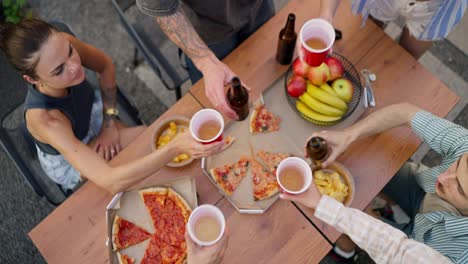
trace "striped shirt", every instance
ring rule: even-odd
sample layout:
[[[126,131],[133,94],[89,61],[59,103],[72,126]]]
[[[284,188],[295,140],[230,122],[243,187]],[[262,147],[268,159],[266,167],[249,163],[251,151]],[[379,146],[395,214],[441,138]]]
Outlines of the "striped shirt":
[[[347,207],[330,197],[323,195],[320,200],[314,215],[321,220],[349,236],[361,249],[365,250],[376,263],[393,263],[398,264],[405,263],[418,264],[435,263],[440,264],[451,263],[451,261],[432,248],[407,237],[402,231],[366,214],[359,210]]]
[[[435,185],[438,175],[447,170],[449,166],[460,158],[464,153],[468,153],[468,130],[447,120],[437,117],[425,111],[421,111],[416,114],[412,121],[412,129],[417,135],[435,151],[442,155],[443,159],[440,165],[420,172],[415,175],[417,182],[426,193],[435,193]],[[417,214],[415,218],[414,228],[411,237],[417,241],[422,242],[438,251],[456,263],[468,263],[468,217],[456,215],[452,213],[439,211],[429,212],[431,213]]]
[[[419,40],[430,41],[443,39],[448,35],[455,25],[459,23],[466,9],[468,0],[443,0],[441,4],[430,20],[427,25],[424,25],[424,30],[421,30],[415,37]],[[370,8],[374,5],[382,4],[378,2],[389,1],[387,0],[353,0],[352,7],[353,14],[361,14],[363,18],[363,24],[369,16]],[[409,1],[409,2],[413,6],[415,1]]]

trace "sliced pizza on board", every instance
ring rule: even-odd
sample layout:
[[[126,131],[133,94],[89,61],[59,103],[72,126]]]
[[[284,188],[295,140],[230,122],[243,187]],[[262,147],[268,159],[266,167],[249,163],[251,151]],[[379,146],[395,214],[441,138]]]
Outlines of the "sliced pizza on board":
[[[229,196],[233,195],[232,194],[239,185],[243,178],[246,176],[250,160],[248,157],[241,157],[241,159],[236,162],[232,164],[221,166],[223,167],[218,167],[210,170],[210,174],[216,183],[217,182],[219,187]]]
[[[135,260],[134,259],[129,257],[128,255],[122,254],[118,252],[117,251],[117,255],[119,263],[120,264],[134,264],[135,262]]]
[[[126,248],[141,242],[151,237],[151,234],[147,231],[131,222],[121,217],[117,216],[114,219],[112,232],[113,236],[113,249],[114,251]]]
[[[268,166],[270,171],[275,175],[276,175],[276,170],[282,160],[287,158],[291,156],[290,154],[286,153],[276,153],[261,150],[257,152],[257,156],[261,159],[262,162]]]
[[[251,115],[250,124],[250,132],[254,134],[257,133],[263,133],[275,131],[279,131],[281,119],[275,115],[266,108],[264,104],[258,103]]]
[[[261,163],[253,159],[251,162],[251,169],[253,188],[253,194],[254,200],[261,200],[269,198],[278,193],[279,189],[279,186],[277,182],[275,174],[268,169],[264,168]]]

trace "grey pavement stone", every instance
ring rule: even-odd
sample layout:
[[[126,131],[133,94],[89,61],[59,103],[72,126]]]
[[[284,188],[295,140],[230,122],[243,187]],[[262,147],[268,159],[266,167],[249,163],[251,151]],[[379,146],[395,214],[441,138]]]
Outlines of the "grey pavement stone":
[[[448,36],[447,39],[451,42],[461,50],[465,52],[465,54],[468,54],[468,36],[467,32],[468,28],[468,16],[466,11],[465,10],[465,14],[461,21],[453,30]]]

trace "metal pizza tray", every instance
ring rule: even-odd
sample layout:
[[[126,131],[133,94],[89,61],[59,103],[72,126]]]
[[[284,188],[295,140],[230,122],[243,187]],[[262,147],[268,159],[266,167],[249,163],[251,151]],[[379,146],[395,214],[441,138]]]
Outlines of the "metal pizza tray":
[[[109,258],[111,264],[118,264],[117,254],[112,249],[112,227],[115,215],[118,215],[143,228],[153,234],[154,230],[151,218],[147,210],[145,205],[141,199],[139,193],[140,190],[152,187],[167,187],[171,188],[181,195],[193,210],[198,204],[196,191],[195,178],[191,176],[185,176],[163,181],[159,181],[143,188],[123,192],[116,194],[106,208],[106,214],[107,232],[108,238],[106,243],[108,247]],[[150,239],[148,239],[140,243],[119,251],[120,253],[128,255],[133,258],[135,258],[135,263],[140,263]]]
[[[308,137],[315,131],[328,130],[341,130],[351,125],[364,113],[365,109],[360,102],[354,112],[345,120],[335,125],[325,127],[308,122],[300,117],[290,106],[284,93],[284,79],[284,75],[274,82],[262,95],[264,103],[268,109],[281,118],[280,131],[265,133],[261,133],[252,135],[249,130],[249,123],[250,117],[243,121],[239,122],[231,122],[225,129],[223,137],[234,136],[236,140],[233,145],[221,153],[213,156],[202,159],[201,167],[204,173],[232,205],[236,208],[239,213],[252,214],[263,214],[279,197],[276,195],[268,199],[259,201],[254,201],[252,191],[252,177],[250,171],[250,166],[246,177],[242,181],[238,187],[230,197],[218,186],[209,173],[209,170],[214,168],[233,163],[239,160],[241,156],[250,156],[260,150],[275,152],[289,153],[294,156],[303,157],[303,147]]]

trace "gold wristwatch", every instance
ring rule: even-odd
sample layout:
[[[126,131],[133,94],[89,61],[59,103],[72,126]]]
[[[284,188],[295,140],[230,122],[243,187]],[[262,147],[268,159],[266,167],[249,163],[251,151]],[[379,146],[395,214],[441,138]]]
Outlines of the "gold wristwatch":
[[[117,117],[119,113],[119,110],[115,107],[110,107],[105,110],[105,115],[109,117]]]

